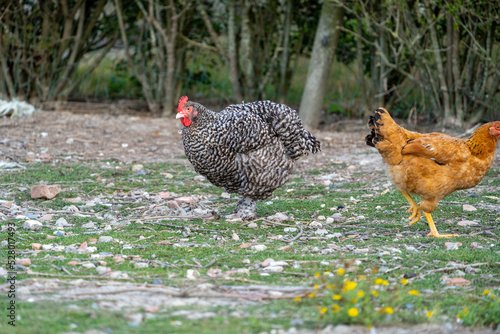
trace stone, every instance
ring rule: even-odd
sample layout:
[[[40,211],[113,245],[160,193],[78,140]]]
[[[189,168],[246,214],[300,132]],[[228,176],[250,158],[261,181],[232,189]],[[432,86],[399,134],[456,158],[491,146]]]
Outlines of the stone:
[[[144,166],[141,164],[134,164],[131,169],[133,172],[137,172],[144,169]]]
[[[452,286],[463,287],[469,286],[471,283],[470,281],[461,277],[456,277],[458,278],[451,278],[447,280],[445,284],[448,286]]]
[[[98,239],[98,243],[105,243],[112,242],[113,240],[113,238],[109,236],[102,236]]]
[[[473,206],[468,204],[464,204],[463,207],[463,211],[476,211],[477,209]]]
[[[196,270],[190,269],[186,271],[186,277],[187,279],[194,280],[200,277],[200,273]]]
[[[149,264],[148,266],[148,263],[144,262],[136,262],[138,263],[134,263],[134,267],[138,269],[144,268],[148,268]]]
[[[51,199],[55,197],[60,191],[61,189],[60,185],[36,185],[32,187],[31,188],[31,198],[35,199],[38,198],[42,198]]]
[[[262,269],[262,270],[267,272],[278,273],[283,272],[284,268],[281,266],[271,266],[267,267]]]
[[[86,223],[82,225],[82,228],[89,229],[95,228],[95,223],[93,222],[88,222],[90,223]]]
[[[69,226],[70,224],[69,225],[65,218],[62,217],[58,219],[57,220],[54,226],[57,227],[62,227]]]
[[[259,245],[255,245],[250,248],[254,250],[257,251],[262,251],[267,249],[267,246],[260,244]]]
[[[28,220],[24,222],[23,227],[24,229],[37,230],[41,229],[43,225],[39,221],[33,220]]]
[[[22,259],[16,259],[16,264],[21,264],[19,265],[27,266],[31,265],[31,260],[28,258],[24,258]]]

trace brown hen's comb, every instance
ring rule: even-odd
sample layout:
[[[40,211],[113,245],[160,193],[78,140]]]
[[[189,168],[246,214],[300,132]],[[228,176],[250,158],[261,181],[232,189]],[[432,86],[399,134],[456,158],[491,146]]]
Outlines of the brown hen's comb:
[[[185,103],[188,101],[188,97],[186,96],[184,96],[180,98],[178,106],[178,112],[181,112]]]

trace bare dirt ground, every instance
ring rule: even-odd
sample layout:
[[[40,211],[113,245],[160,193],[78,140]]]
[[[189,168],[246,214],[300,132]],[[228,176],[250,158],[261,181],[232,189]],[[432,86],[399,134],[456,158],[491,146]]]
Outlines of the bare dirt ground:
[[[103,113],[89,113],[62,111],[42,111],[26,118],[0,118],[0,161],[25,164],[29,162],[48,162],[53,163],[104,160],[116,160],[125,163],[174,162],[190,166],[185,158],[180,134],[181,124],[172,116],[168,118],[159,118],[144,116],[138,113],[123,113],[111,108]],[[385,168],[377,151],[365,145],[364,138],[368,132],[364,121],[346,120],[331,125],[326,129],[312,132],[322,143],[322,153],[299,160],[296,168],[300,170],[325,169],[333,163],[345,163],[347,168],[360,172],[379,171]],[[70,281],[63,283],[56,279],[38,280],[39,290],[50,289],[50,285],[66,286],[65,290],[60,288],[61,299],[68,294],[79,295],[76,290],[82,289],[80,296],[95,296],[99,289],[126,289],[128,294],[126,300],[130,301],[130,293],[134,294],[134,299],[140,303],[142,297],[150,300],[155,295],[159,304],[175,302],[175,298],[167,295],[159,295],[153,291],[148,292],[146,286],[132,287],[127,283],[114,282],[107,284],[92,282],[74,287]],[[396,327],[377,329],[377,333],[489,333],[489,330],[454,329],[439,325],[424,324],[409,328]],[[321,333],[368,333],[367,328],[338,326],[325,328]],[[358,175],[358,182],[368,182],[372,179],[387,178],[381,173],[363,173]],[[109,302],[123,298],[123,294],[110,293],[99,296],[99,302]],[[500,150],[497,150],[494,166],[500,165]],[[199,298],[193,297],[193,305],[204,301]],[[28,279],[23,285],[36,289]],[[230,303],[242,303],[251,301],[225,300]],[[307,330],[299,333],[313,333]],[[455,136],[459,133],[449,133]]]

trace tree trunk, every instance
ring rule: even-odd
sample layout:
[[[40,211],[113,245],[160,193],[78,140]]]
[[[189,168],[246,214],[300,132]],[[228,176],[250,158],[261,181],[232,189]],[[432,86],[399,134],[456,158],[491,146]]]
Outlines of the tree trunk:
[[[317,128],[319,124],[321,111],[327,87],[327,83],[330,70],[338,40],[340,31],[338,27],[342,25],[344,11],[343,7],[338,6],[329,1],[325,1],[323,5],[315,37],[311,59],[309,65],[306,82],[299,109],[299,113],[306,129],[310,129]]]
[[[239,72],[237,52],[236,36],[235,13],[235,5],[234,0],[229,2],[228,39],[228,55],[229,61],[230,79],[233,90],[233,95],[236,103],[241,103],[243,100],[243,96],[241,90],[239,79]]]

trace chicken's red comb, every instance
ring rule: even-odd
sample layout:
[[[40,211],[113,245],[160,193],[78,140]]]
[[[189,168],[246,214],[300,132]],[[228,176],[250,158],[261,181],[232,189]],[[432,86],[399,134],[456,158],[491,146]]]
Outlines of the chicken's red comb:
[[[181,112],[183,109],[184,104],[188,101],[188,97],[186,96],[184,96],[180,98],[178,106],[178,112]]]

